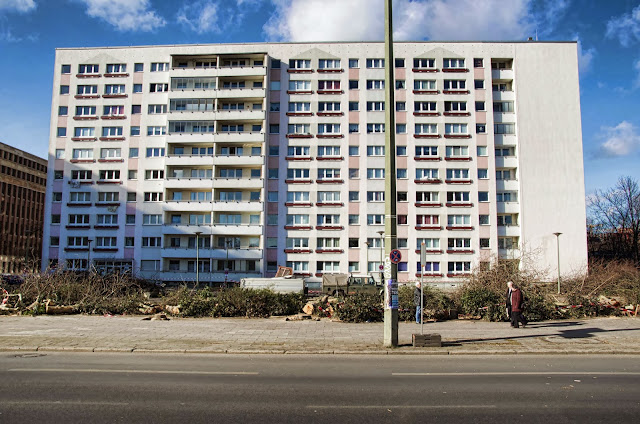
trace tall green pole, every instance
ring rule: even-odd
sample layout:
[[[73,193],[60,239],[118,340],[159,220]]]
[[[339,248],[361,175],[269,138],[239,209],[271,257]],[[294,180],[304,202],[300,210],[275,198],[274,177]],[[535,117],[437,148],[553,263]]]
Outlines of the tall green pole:
[[[397,249],[397,226],[396,203],[396,155],[395,132],[395,102],[394,97],[395,91],[394,70],[392,8],[392,0],[385,0],[385,125],[385,246],[386,258],[389,258],[391,250]],[[384,310],[384,347],[398,347],[398,310],[386,306]],[[397,264],[391,264],[391,273],[390,278],[397,283]]]

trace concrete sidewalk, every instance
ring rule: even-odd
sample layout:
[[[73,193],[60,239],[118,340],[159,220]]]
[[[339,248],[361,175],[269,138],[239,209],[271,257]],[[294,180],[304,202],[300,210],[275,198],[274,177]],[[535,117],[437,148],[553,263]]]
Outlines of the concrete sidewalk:
[[[0,316],[0,351],[76,351],[117,352],[226,353],[339,354],[348,353],[385,354],[630,354],[640,354],[640,318],[601,318],[585,320],[550,321],[531,324],[523,329],[512,329],[508,323],[492,323],[481,321],[449,321],[423,324],[425,333],[441,333],[444,346],[440,348],[415,348],[411,345],[412,333],[420,333],[420,325],[413,323],[399,323],[399,348],[383,348],[383,323],[350,324],[325,320],[286,321],[282,318],[258,319],[233,318],[221,319],[189,319],[173,318],[168,321],[143,321],[141,316],[116,316],[110,317],[76,315],[72,316],[44,316],[30,317]]]

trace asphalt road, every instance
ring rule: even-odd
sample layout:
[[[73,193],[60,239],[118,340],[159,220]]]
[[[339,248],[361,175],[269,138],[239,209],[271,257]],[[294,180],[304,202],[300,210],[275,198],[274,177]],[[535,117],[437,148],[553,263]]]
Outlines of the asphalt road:
[[[636,356],[456,356],[395,356],[391,357],[355,355],[224,355],[1,353],[0,358],[0,423],[128,423],[132,422],[213,423],[344,423],[385,422],[393,423],[434,422],[443,423],[515,421],[554,423],[638,422],[640,415],[640,362]]]

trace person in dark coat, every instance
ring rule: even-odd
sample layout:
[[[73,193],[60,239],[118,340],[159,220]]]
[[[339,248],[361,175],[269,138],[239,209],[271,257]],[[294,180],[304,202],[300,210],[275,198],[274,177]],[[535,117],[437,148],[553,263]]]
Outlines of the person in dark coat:
[[[416,313],[415,317],[416,319],[416,323],[420,324],[422,320],[421,301],[421,283],[417,282],[415,286],[416,286],[414,290],[414,305],[416,308]]]
[[[511,302],[511,325],[515,328],[519,328],[519,323],[522,323],[523,327],[526,327],[527,322],[524,318],[522,314],[523,296],[521,290],[517,286],[513,285],[512,288],[510,300]]]

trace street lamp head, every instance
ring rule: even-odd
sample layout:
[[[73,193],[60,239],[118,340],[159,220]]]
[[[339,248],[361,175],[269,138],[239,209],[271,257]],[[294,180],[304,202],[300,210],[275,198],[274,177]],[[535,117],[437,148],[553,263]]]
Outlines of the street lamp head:
[[[193,233],[197,236],[199,236],[203,233],[201,231],[197,231]]]
[[[384,235],[385,232],[381,230],[377,232],[380,236]]]
[[[553,234],[557,237],[563,233],[560,232],[554,232]]]

